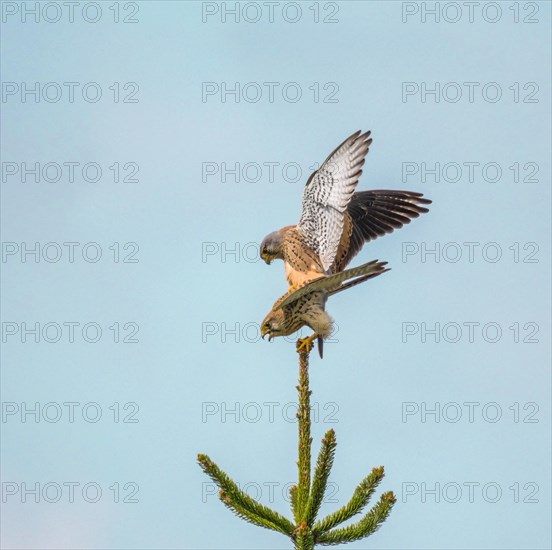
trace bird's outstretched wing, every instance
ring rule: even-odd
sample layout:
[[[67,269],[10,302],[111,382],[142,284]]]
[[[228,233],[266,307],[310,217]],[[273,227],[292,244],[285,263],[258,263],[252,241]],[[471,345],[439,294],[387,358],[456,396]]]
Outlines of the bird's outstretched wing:
[[[307,244],[319,257],[324,270],[328,271],[334,262],[343,231],[344,217],[360,177],[367,152],[371,143],[370,132],[362,134],[358,130],[348,138],[331,153],[321,167],[311,175],[306,184],[303,196],[302,213],[298,226],[305,237]]]
[[[429,210],[423,206],[431,204],[431,200],[423,198],[423,194],[409,191],[381,190],[370,190],[355,193],[348,206],[345,222],[345,229],[338,250],[333,268],[335,272],[343,270],[360,250],[365,243],[378,237],[390,233],[408,223],[413,219]]]
[[[385,267],[388,263],[375,260],[368,263],[328,276],[323,276],[303,285],[282,298],[280,302],[275,304],[274,311],[282,308],[300,299],[305,296],[314,292],[326,292],[331,295],[356,285],[369,279],[379,275],[390,270]],[[341,284],[350,279],[355,279],[347,283]]]

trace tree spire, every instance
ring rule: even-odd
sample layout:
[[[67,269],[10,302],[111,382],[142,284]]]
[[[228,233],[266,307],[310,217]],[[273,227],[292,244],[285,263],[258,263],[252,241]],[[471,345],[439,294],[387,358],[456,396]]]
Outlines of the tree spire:
[[[293,521],[265,506],[239,489],[235,482],[206,455],[198,454],[198,461],[202,469],[220,488],[219,498],[235,515],[253,524],[282,533],[290,538],[296,550],[312,550],[317,545],[328,545],[343,544],[364,538],[375,532],[387,518],[396,500],[392,492],[383,493],[377,503],[357,522],[341,528],[334,528],[363,511],[384,476],[384,466],[375,469],[357,486],[349,502],[334,513],[316,522],[317,515],[323,500],[334,459],[337,444],[334,430],[330,429],[324,436],[311,481],[311,431],[309,375],[308,371],[311,346],[302,346],[298,349],[299,357],[298,410],[298,483],[290,488],[291,509],[293,516]],[[298,340],[298,348],[302,341]]]

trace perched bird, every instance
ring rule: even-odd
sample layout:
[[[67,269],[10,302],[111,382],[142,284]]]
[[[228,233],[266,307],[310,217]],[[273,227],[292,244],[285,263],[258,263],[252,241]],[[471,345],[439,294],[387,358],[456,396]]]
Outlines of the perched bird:
[[[383,273],[389,270],[386,266],[387,262],[375,261],[331,275],[319,277],[295,290],[291,289],[274,303],[272,310],[268,313],[261,325],[261,334],[263,339],[268,334],[270,340],[277,336],[287,336],[307,325],[314,331],[312,335],[299,341],[299,349],[305,348],[310,351],[313,340],[317,338],[320,357],[323,357],[323,341],[331,335],[333,328],[332,320],[325,310],[325,305],[328,297]],[[346,283],[350,279],[354,279]]]
[[[291,225],[269,234],[260,244],[260,256],[269,265],[273,259],[284,259],[286,279],[292,288],[297,288],[313,278],[341,272],[361,249],[364,243],[391,232],[429,210],[421,205],[432,203],[420,193],[406,191],[378,190],[355,192],[372,139],[369,132],[362,134],[358,130],[348,138],[333,151],[319,169],[310,176],[304,188],[301,218],[298,225]]]

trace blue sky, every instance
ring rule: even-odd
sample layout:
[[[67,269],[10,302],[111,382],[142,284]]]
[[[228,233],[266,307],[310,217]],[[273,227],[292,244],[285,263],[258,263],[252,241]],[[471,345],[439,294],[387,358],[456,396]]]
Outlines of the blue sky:
[[[279,535],[243,523],[222,506],[194,459],[204,451],[255,497],[288,514],[285,487],[295,480],[296,425],[293,421],[297,368],[293,340],[268,343],[259,339],[257,325],[286,286],[281,262],[267,266],[255,258],[255,247],[268,232],[299,220],[302,187],[313,167],[355,129],[372,130],[374,139],[358,189],[409,189],[432,198],[431,212],[395,233],[367,245],[352,264],[378,259],[388,261],[392,271],[331,300],[327,306],[339,329],[322,360],[311,357],[311,387],[317,416],[313,425],[314,453],[326,429],[335,428],[338,444],[330,501],[323,504],[322,513],[339,508],[373,466],[386,465],[381,490],[394,490],[399,502],[378,534],[350,548],[415,549],[550,549],[550,3],[482,3],[471,12],[461,3],[437,2],[439,21],[428,11],[434,2],[341,2],[275,3],[272,14],[262,2],[239,3],[240,22],[231,12],[235,2],[171,2],[79,4],[72,15],[62,3],[41,4],[37,16],[23,11],[35,2],[2,3],[2,482],[2,544],[4,548],[177,549],[286,548],[288,542]]]

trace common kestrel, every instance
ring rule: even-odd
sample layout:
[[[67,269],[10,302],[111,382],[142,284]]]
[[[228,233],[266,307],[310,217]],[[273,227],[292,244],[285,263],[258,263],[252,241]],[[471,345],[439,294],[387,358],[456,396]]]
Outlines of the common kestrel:
[[[274,303],[272,310],[268,313],[261,325],[261,334],[263,339],[268,334],[270,340],[277,336],[287,336],[307,325],[315,332],[307,338],[300,340],[299,349],[303,347],[310,351],[313,340],[317,337],[320,357],[323,357],[323,341],[329,337],[334,329],[332,320],[325,310],[325,305],[328,297],[379,275],[389,270],[386,266],[387,262],[375,261],[328,276],[320,276],[316,279],[303,285],[296,290],[290,289]]]
[[[369,131],[363,134],[359,130],[348,138],[333,151],[319,169],[311,174],[304,188],[301,217],[298,225],[287,226],[268,235],[260,245],[260,255],[268,265],[274,259],[284,259],[286,279],[292,288],[297,288],[313,278],[341,272],[361,249],[364,243],[391,232],[429,210],[421,205],[432,203],[420,193],[406,191],[378,190],[355,192],[372,139]]]

